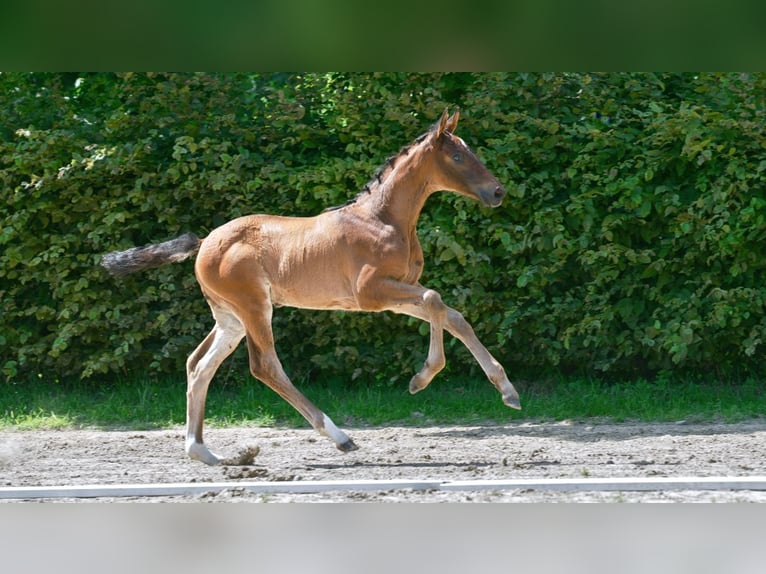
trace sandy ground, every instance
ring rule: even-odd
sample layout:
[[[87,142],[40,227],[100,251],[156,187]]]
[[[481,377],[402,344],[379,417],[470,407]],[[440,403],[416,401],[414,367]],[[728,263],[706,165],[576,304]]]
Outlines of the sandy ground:
[[[644,424],[632,423],[608,424],[595,421],[467,426],[396,427],[346,429],[361,449],[346,455],[336,450],[331,443],[310,429],[248,428],[206,430],[206,441],[212,450],[230,456],[247,446],[256,446],[261,450],[254,462],[247,466],[210,467],[187,459],[183,451],[183,430],[141,431],[13,431],[0,433],[0,487],[231,481],[232,489],[189,496],[105,498],[87,500],[130,502],[355,502],[527,502],[564,501],[653,502],[658,501],[709,502],[766,501],[766,491],[572,492],[524,490],[473,491],[407,490],[332,492],[309,494],[281,493],[251,493],[236,487],[238,481],[399,479],[443,481],[522,478],[766,476],[766,419],[734,424]]]

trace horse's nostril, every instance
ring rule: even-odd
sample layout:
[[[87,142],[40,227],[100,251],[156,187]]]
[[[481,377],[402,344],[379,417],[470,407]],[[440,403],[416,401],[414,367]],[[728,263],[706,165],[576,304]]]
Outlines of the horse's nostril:
[[[495,189],[494,196],[499,199],[503,198],[505,194],[505,189],[501,186],[497,186]]]

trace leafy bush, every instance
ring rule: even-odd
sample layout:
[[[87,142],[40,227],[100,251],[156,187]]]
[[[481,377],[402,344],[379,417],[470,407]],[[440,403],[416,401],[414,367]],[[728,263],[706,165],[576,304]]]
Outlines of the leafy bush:
[[[748,75],[609,75],[537,76],[526,80],[531,92],[538,90],[532,113],[514,104],[497,110],[495,124],[504,127],[487,146],[505,154],[517,171],[510,176],[520,183],[522,199],[509,213],[513,223],[500,227],[498,238],[508,250],[508,279],[513,287],[499,332],[502,343],[514,349],[512,360],[567,368],[645,372],[681,367],[698,371],[760,368],[765,329],[762,277],[766,208],[764,189],[764,77]],[[484,93],[493,93],[494,83]]]
[[[100,253],[160,241],[191,231],[203,235],[229,219],[252,212],[309,215],[353,197],[385,158],[426,130],[447,105],[461,107],[460,134],[511,191],[503,207],[489,211],[452,194],[437,195],[426,205],[419,229],[427,260],[423,283],[439,290],[447,303],[463,311],[483,341],[507,367],[645,374],[660,370],[762,370],[766,329],[763,282],[766,223],[764,104],[765,74],[8,74],[0,74],[0,182],[5,200],[0,206],[0,363],[7,379],[43,373],[70,378],[131,371],[182,373],[184,360],[213,324],[188,262],[114,280],[98,267]],[[292,375],[391,380],[410,377],[426,354],[427,328],[414,320],[398,316],[277,310],[274,321],[279,353]],[[469,354],[448,337],[453,371],[475,368]],[[234,357],[236,369],[246,370],[242,349]]]

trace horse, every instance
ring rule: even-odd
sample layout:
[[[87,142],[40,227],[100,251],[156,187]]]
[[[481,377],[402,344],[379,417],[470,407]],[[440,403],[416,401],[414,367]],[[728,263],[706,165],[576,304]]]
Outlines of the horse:
[[[226,460],[209,450],[203,441],[203,420],[208,387],[221,363],[232,353],[244,337],[247,346],[250,372],[295,408],[317,432],[333,441],[342,453],[358,449],[354,441],[292,384],[276,354],[272,329],[272,315],[275,305],[310,309],[376,312],[389,311],[414,317],[430,323],[430,341],[426,361],[409,383],[410,394],[424,390],[446,363],[443,345],[444,329],[461,341],[470,351],[509,408],[521,409],[519,396],[499,362],[486,349],[462,315],[444,303],[439,293],[418,283],[424,268],[424,255],[415,228],[427,198],[437,191],[451,191],[475,200],[488,207],[499,207],[507,193],[502,185],[455,132],[460,111],[450,116],[447,109],[428,131],[387,160],[357,196],[343,206],[330,208],[311,218],[257,214],[238,217],[213,230],[202,240],[190,232],[170,241],[103,255],[102,265],[113,274],[120,275],[187,259],[196,253],[195,275],[215,321],[214,327],[187,359],[187,403],[185,452],[191,458],[213,466]]]

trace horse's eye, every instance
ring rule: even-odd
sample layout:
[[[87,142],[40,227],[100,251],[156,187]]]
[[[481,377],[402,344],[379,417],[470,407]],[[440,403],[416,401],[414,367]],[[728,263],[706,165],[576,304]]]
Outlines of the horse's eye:
[[[457,153],[452,156],[453,161],[458,162],[459,162],[463,159],[462,158],[461,154]]]

